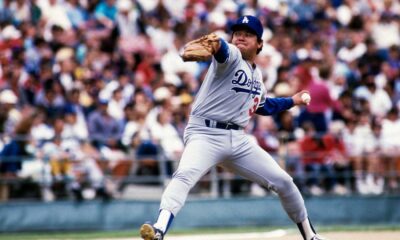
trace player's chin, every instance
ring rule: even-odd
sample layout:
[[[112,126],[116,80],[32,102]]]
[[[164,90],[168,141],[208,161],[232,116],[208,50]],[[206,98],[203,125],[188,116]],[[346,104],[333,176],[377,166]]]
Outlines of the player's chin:
[[[243,58],[245,58],[250,55],[249,52],[250,51],[246,48],[241,48],[243,49],[239,48],[240,51]]]

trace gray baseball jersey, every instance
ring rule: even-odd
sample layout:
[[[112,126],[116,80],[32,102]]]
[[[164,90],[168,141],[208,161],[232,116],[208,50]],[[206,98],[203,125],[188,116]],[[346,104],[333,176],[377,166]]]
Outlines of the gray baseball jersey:
[[[214,57],[210,66],[204,81],[194,102],[191,115],[211,119],[222,122],[231,122],[243,127],[247,125],[252,115],[259,106],[259,104],[264,102],[264,93],[265,89],[262,80],[261,72],[258,68],[254,68],[246,61],[242,59],[241,52],[233,45],[229,44],[229,56],[224,63],[218,63]]]
[[[271,156],[250,139],[242,128],[246,126],[251,116],[264,102],[264,87],[262,83],[260,71],[249,64],[243,59],[238,48],[225,42],[226,58],[224,62],[220,63],[213,58],[211,65],[195,101],[184,136],[185,148],[177,170],[163,194],[160,208],[169,211],[175,216],[182,207],[190,190],[198,180],[214,166],[219,164],[246,178],[276,191],[282,202],[284,208],[292,220],[297,223],[301,222],[307,218],[307,214],[301,194],[293,182],[291,177],[279,166]]]

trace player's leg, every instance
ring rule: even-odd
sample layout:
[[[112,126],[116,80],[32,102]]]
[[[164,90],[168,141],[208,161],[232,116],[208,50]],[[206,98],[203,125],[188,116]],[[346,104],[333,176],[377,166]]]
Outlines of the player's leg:
[[[227,148],[229,132],[225,130],[215,129],[209,129],[213,134],[209,135],[192,133],[187,142],[178,167],[171,180],[164,192],[161,200],[159,216],[156,223],[152,226],[148,224],[142,225],[146,229],[140,232],[150,232],[150,236],[155,232],[160,231],[163,236],[166,233],[173,219],[183,206],[190,190],[197,182],[200,178],[210,170],[210,168],[221,162],[223,158],[228,154],[223,152],[228,150]],[[152,240],[155,238],[143,238],[146,239]]]
[[[237,147],[233,147],[235,153],[231,161],[225,161],[223,165],[246,178],[275,191],[278,195],[285,210],[289,216],[298,226],[305,240],[311,240],[316,234],[308,218],[303,198],[297,187],[290,176],[279,166],[273,158],[255,143],[247,140],[247,137],[238,135],[237,138],[241,140],[234,141],[240,143]]]

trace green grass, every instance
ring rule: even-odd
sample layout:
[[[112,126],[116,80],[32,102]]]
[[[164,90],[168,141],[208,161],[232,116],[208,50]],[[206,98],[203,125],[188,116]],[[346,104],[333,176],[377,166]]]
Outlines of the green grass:
[[[139,233],[132,231],[99,231],[93,232],[90,231],[86,232],[44,232],[24,233],[0,234],[0,240],[39,240],[72,239],[88,239],[111,238],[122,238],[137,237]]]
[[[138,233],[137,230],[132,230],[128,231],[97,231],[75,232],[44,232],[22,233],[0,233],[0,240],[57,240],[64,239],[73,240],[84,239],[119,238],[131,238],[138,237]],[[283,228],[293,232],[298,231],[294,228],[282,227],[239,227],[237,228],[206,228],[196,229],[176,230],[172,230],[169,234],[177,235],[198,234],[221,233],[225,233],[262,232],[270,231]],[[323,232],[336,231],[400,231],[400,226],[390,225],[375,225],[371,226],[367,225],[362,226],[356,225],[348,225],[344,226],[335,226],[319,227],[319,231]]]

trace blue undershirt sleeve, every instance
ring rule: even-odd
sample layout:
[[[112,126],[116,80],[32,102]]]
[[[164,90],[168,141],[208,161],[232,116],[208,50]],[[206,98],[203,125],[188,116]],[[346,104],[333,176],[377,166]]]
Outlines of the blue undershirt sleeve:
[[[229,56],[229,49],[228,45],[226,41],[220,38],[220,47],[218,51],[214,54],[214,57],[218,63],[225,63],[227,60]]]
[[[280,112],[287,110],[294,106],[294,103],[292,98],[290,97],[286,97],[288,98],[266,98],[266,99],[263,105],[262,105],[256,110],[256,114],[265,116],[268,115],[273,115]]]

